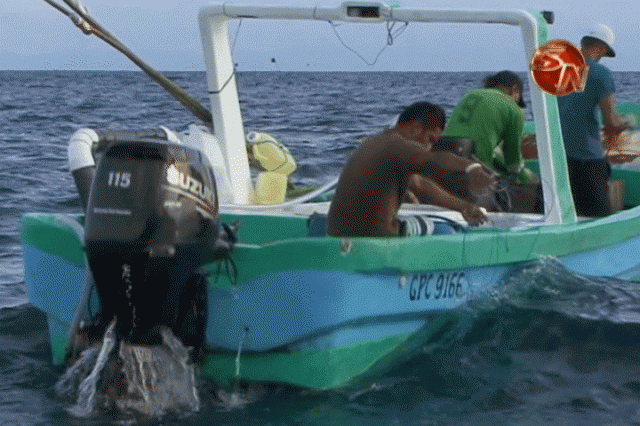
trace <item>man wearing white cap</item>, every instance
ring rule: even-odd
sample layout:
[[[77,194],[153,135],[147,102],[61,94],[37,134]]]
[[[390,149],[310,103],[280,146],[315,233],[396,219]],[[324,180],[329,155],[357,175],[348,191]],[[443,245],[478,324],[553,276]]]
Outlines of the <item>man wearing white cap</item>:
[[[584,216],[601,217],[611,213],[611,205],[608,193],[608,180],[610,176],[610,167],[601,144],[597,108],[601,111],[604,122],[604,132],[610,134],[617,134],[626,129],[632,127],[632,124],[616,113],[615,88],[610,70],[597,62],[603,57],[615,57],[613,32],[606,25],[598,24],[581,40],[581,50],[589,69],[584,92],[576,92],[558,98],[558,103],[572,191],[577,213]]]

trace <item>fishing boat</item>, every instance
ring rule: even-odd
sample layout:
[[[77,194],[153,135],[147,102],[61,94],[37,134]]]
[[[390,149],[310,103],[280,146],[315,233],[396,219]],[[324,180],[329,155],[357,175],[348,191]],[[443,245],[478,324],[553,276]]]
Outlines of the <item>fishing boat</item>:
[[[556,99],[529,83],[538,158],[528,165],[540,173],[544,200],[544,213],[491,213],[487,225],[470,228],[459,213],[428,205],[403,205],[400,214],[419,214],[431,221],[431,235],[387,238],[326,236],[322,220],[330,203],[332,184],[302,196],[268,204],[256,202],[256,190],[250,169],[228,30],[231,21],[243,19],[318,21],[376,24],[395,22],[424,26],[452,23],[519,27],[527,59],[548,39],[548,14],[519,10],[462,10],[392,7],[384,3],[360,1],[327,8],[316,6],[248,6],[223,3],[206,5],[198,13],[210,100],[211,125],[191,125],[185,132],[166,130],[112,133],[83,128],[70,137],[70,164],[87,214],[29,212],[20,221],[28,299],[47,315],[54,364],[63,365],[73,348],[74,337],[99,316],[105,322],[117,316],[121,338],[145,342],[147,332],[160,323],[169,326],[185,342],[202,350],[197,362],[200,374],[225,388],[241,382],[277,383],[315,389],[345,388],[392,365],[430,341],[454,333],[467,314],[464,307],[490,292],[496,292],[506,276],[531,263],[551,256],[575,273],[635,280],[640,274],[640,172],[615,168],[612,179],[624,182],[624,208],[608,217],[596,219],[577,217],[571,196]],[[268,187],[278,186],[271,167],[263,177]],[[102,152],[96,167],[94,152]]]

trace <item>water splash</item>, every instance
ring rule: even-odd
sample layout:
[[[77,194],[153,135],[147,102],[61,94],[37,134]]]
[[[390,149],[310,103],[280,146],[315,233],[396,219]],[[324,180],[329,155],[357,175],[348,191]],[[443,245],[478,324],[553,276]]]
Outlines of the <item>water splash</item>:
[[[189,351],[172,332],[168,327],[161,327],[160,332],[163,341],[163,345],[155,346],[132,345],[123,342],[120,347],[119,355],[123,362],[123,371],[126,378],[127,388],[126,397],[118,399],[117,404],[120,409],[133,409],[144,414],[157,416],[171,410],[196,411],[201,407],[196,386],[194,366],[189,361]]]
[[[78,391],[82,382],[91,372],[96,363],[101,347],[101,345],[97,344],[84,350],[80,355],[77,361],[65,371],[54,387],[57,395],[62,398],[76,400],[77,398]]]
[[[96,406],[96,399],[98,382],[101,377],[101,373],[105,366],[111,352],[116,344],[115,330],[116,319],[114,319],[107,328],[104,336],[102,345],[96,359],[95,365],[92,371],[80,384],[78,398],[76,404],[69,409],[70,413],[77,417],[86,417],[92,414]]]
[[[212,393],[211,401],[219,412],[232,412],[242,410],[248,406],[260,402],[267,405],[269,400],[287,395],[293,395],[298,393],[298,389],[284,385],[253,383],[244,383],[236,382],[231,389],[216,388]]]
[[[147,416],[159,417],[170,412],[182,414],[198,411],[200,407],[194,365],[190,363],[189,349],[166,327],[160,327],[158,331],[162,338],[162,344],[153,346],[136,345],[115,340],[115,318],[107,329],[102,342],[90,346],[82,352],[79,358],[71,367],[67,369],[55,386],[55,390],[59,397],[74,401],[74,405],[66,410],[75,417],[84,418],[99,414],[101,409],[116,409],[124,413],[134,412]]]
[[[256,395],[255,393],[247,391],[243,392],[237,389],[233,389],[232,391],[227,391],[223,389],[219,389],[215,394],[219,401],[219,407],[225,411],[231,411],[244,408],[248,405],[258,400],[261,395]]]

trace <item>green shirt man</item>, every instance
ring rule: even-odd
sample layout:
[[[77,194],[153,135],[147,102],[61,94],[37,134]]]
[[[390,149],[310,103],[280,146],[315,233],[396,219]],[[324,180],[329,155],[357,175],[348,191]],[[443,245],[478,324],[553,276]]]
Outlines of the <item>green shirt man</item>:
[[[515,74],[508,71],[504,71],[486,79],[485,85],[497,77],[499,83],[493,83],[493,87],[474,90],[463,97],[456,106],[442,136],[466,138],[474,139],[476,143],[476,156],[486,164],[490,166],[503,177],[515,177],[515,183],[532,183],[538,180],[537,176],[529,170],[524,168],[523,158],[521,152],[521,140],[524,121],[523,113],[520,106],[525,105],[522,101],[522,84],[520,80]],[[516,77],[512,84],[504,81],[504,75]]]

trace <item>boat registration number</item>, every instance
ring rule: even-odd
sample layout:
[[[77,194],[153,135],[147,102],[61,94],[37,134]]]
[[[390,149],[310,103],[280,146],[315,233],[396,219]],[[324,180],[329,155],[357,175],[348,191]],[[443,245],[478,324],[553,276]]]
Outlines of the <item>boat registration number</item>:
[[[410,276],[409,297],[411,301],[422,300],[455,299],[463,298],[468,284],[465,274],[462,272],[448,272],[444,273],[435,273],[417,274]]]

